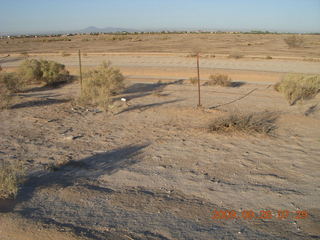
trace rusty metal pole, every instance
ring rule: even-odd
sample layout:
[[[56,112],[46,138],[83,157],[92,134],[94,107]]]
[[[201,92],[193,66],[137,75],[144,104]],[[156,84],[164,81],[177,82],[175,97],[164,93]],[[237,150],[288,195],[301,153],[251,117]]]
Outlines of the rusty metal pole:
[[[80,48],[78,52],[79,58],[79,70],[80,78],[81,92],[82,94],[83,86],[82,71],[81,56],[81,51]]]
[[[201,99],[200,84],[200,73],[199,58],[199,52],[197,55],[197,72],[198,76],[197,74],[198,78],[198,107],[199,107],[203,106],[201,104]]]

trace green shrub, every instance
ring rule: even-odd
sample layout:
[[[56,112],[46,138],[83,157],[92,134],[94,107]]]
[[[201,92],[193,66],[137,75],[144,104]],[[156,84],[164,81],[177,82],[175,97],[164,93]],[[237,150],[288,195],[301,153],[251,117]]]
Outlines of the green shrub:
[[[40,64],[41,68],[42,76],[41,80],[45,82],[47,85],[52,86],[59,83],[68,81],[70,79],[69,72],[65,70],[65,65],[52,61],[42,60],[41,59]]]
[[[290,36],[289,36],[285,38],[284,39],[285,43],[290,47],[288,48],[295,48],[303,46],[304,42],[304,39],[301,37],[296,35],[292,35]]]
[[[27,83],[34,82],[39,82],[37,83],[43,82],[47,84],[45,85],[53,86],[63,82],[67,82],[71,79],[68,70],[67,72],[64,65],[53,61],[41,60],[32,59],[30,60],[25,60],[20,66],[18,72],[23,81]]]
[[[19,188],[19,184],[21,184],[24,172],[22,168],[19,164],[10,163],[5,161],[1,161],[0,164],[0,199],[14,199],[17,193]]]
[[[265,111],[266,112],[250,113],[232,113],[226,116],[215,119],[209,126],[209,131],[223,133],[227,133],[242,132],[248,134],[253,134],[257,133],[266,134],[270,134],[277,128],[275,123],[278,117],[277,113]]]
[[[292,74],[285,76],[279,83],[275,84],[274,89],[279,92],[283,93],[288,101],[289,101],[290,105],[294,105],[297,101],[309,99],[315,97],[320,91],[320,75],[313,75],[295,74]]]
[[[209,76],[209,82],[208,80],[207,85],[212,86],[217,86],[215,85],[226,87],[230,87],[232,84],[231,78],[227,75],[223,74],[214,74]]]
[[[124,87],[124,77],[119,70],[112,67],[110,63],[104,62],[98,69],[90,71],[84,76],[82,93],[80,97],[80,103],[103,107],[105,110],[110,101],[110,97],[120,92]]]

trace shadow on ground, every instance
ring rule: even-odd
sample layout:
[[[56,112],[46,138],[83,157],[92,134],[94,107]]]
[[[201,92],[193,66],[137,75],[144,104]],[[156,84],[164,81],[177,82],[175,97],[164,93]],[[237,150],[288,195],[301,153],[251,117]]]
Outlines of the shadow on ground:
[[[13,62],[19,61],[24,59],[24,57],[10,57],[9,55],[5,57],[0,59],[0,64],[8,63]]]
[[[144,105],[138,104],[139,105],[130,106],[127,108],[117,113],[116,115],[122,114],[122,113],[136,110],[143,111],[147,110],[147,109],[160,106],[177,102],[182,101],[181,99],[177,99],[177,100],[166,101],[157,103],[148,104]]]
[[[182,84],[183,82],[183,80],[178,80],[176,81],[164,83],[160,82],[156,83],[137,83],[133,84],[124,90],[122,93],[128,95],[127,98],[127,100],[131,100],[136,98],[143,97],[149,95],[153,93],[158,93],[162,92],[165,87],[169,85],[178,84]]]
[[[40,100],[36,100],[19,103],[12,106],[11,105],[11,109],[16,109],[30,107],[45,106],[49,105],[65,103],[71,101],[70,99],[42,99]]]
[[[27,201],[31,198],[37,189],[49,187],[54,185],[58,185],[62,187],[66,187],[71,186],[82,180],[88,180],[93,181],[103,175],[110,175],[120,170],[128,167],[140,161],[138,155],[142,152],[140,151],[149,145],[145,145],[134,145],[121,148],[112,151],[94,155],[90,157],[79,160],[70,161],[60,165],[55,165],[49,168],[47,172],[41,172],[29,177],[24,183],[16,199],[16,203],[19,203]]]

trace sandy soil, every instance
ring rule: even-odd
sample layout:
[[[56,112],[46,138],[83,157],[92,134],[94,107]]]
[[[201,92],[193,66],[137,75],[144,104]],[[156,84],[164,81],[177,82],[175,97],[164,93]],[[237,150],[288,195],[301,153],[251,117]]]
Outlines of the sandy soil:
[[[79,94],[79,83],[73,83],[58,89],[36,88],[20,95],[16,103],[11,109],[0,112],[0,159],[23,162],[29,174],[18,195],[17,200],[2,208],[0,228],[1,239],[199,239],[320,239],[319,179],[320,131],[319,98],[290,107],[285,99],[273,89],[268,81],[247,82],[239,87],[229,88],[202,86],[203,109],[196,109],[197,89],[186,81],[170,81],[171,74],[164,71],[157,76],[163,83],[157,83],[151,79],[129,79],[126,91],[116,99],[110,112],[101,112],[95,109],[86,109],[75,106],[72,99]],[[208,132],[207,127],[211,120],[230,111],[260,111],[265,110],[281,112],[275,136],[220,135]],[[213,209],[224,210],[235,210],[240,214],[242,210],[254,210],[257,214],[262,210],[272,210],[274,217],[269,220],[255,219],[211,220]],[[309,218],[297,220],[292,214],[285,220],[276,219],[277,210],[308,210]],[[68,162],[56,171],[50,171],[50,165],[59,162]],[[127,97],[128,105],[120,101],[119,97]],[[305,65],[305,69],[313,69]]]
[[[11,109],[0,111],[0,159],[21,162],[28,173],[15,201],[0,201],[0,239],[8,240],[51,239],[162,239],[320,239],[320,172],[320,127],[320,96],[312,100],[290,106],[281,94],[274,91],[272,85],[288,73],[320,73],[320,36],[305,36],[304,48],[290,49],[283,42],[284,35],[240,35],[236,34],[202,35],[140,35],[133,38],[113,41],[109,35],[70,37],[71,41],[46,41],[49,39],[0,39],[0,65],[7,71],[14,71],[24,58],[20,53],[27,52],[30,57],[49,59],[64,63],[72,74],[78,74],[78,60],[75,52],[80,48],[86,53],[83,57],[83,67],[85,71],[109,60],[127,76],[127,89],[115,101],[109,112],[78,107],[73,101],[79,94],[79,83],[75,82],[56,89],[37,87],[18,95]],[[207,127],[212,120],[231,111],[260,111],[265,110],[280,112],[275,136],[249,136],[242,134],[228,135],[209,133]],[[202,86],[202,108],[197,108],[197,89],[186,79],[195,76],[195,59],[186,56],[200,45],[203,54],[200,60],[202,84],[213,72],[226,73],[237,83],[237,87],[227,88]],[[240,217],[243,210],[252,210],[258,215],[261,210],[272,210],[272,219],[254,219],[212,220],[214,210],[235,210]],[[277,219],[277,210],[291,210],[289,217],[284,220]],[[306,219],[295,219],[294,211],[305,210],[310,214]],[[227,56],[234,53],[243,54],[242,59],[231,59]],[[59,169],[52,170],[53,164],[60,164]],[[62,58],[61,51],[72,54]],[[127,104],[120,101],[121,96],[127,98]],[[269,61],[265,56],[273,56]],[[214,52],[215,58],[209,55]]]
[[[181,34],[138,34],[140,35],[116,36],[108,35],[92,36],[88,35],[56,38],[45,38],[41,37],[34,39],[23,38],[19,39],[0,39],[0,54],[25,53],[75,53],[80,49],[84,52],[90,53],[115,52],[151,52],[174,53],[188,53],[196,51],[201,51],[202,53],[217,54],[235,54],[247,56],[259,56],[263,58],[267,56],[277,57],[312,58],[320,58],[320,35],[303,35],[304,45],[299,48],[289,48],[283,40],[288,36],[284,34]]]

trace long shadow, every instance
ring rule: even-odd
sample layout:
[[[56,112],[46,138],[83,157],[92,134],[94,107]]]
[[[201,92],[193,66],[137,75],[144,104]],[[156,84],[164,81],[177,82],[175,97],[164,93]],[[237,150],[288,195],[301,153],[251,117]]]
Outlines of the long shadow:
[[[242,86],[246,84],[245,82],[238,81],[236,82],[231,82],[230,87],[235,88],[241,87]],[[210,83],[206,82],[202,85],[204,86],[208,86],[209,84]]]
[[[129,96],[127,96],[127,99],[130,100],[136,98],[143,97],[151,94],[155,92],[155,91],[159,92],[163,91],[164,88],[169,85],[178,84],[182,84],[183,82],[183,80],[178,80],[171,82],[163,83],[157,82],[159,83],[136,83],[132,85],[125,89],[122,93],[125,94],[129,94]]]
[[[65,103],[71,101],[70,99],[46,99],[42,100],[43,99],[39,100],[29,101],[25,102],[16,104],[12,106],[11,105],[11,109],[16,109],[30,107],[44,106],[56,104]]]
[[[233,82],[231,83],[231,87],[235,88],[240,87],[246,84],[245,82],[237,81],[238,82]]]
[[[144,111],[150,108],[159,106],[163,105],[177,102],[182,101],[181,99],[177,99],[177,100],[166,101],[158,103],[148,104],[144,105],[138,104],[139,105],[130,106],[122,111],[119,112],[115,115],[118,115],[125,112],[137,110]]]
[[[46,91],[57,89],[61,88],[68,84],[70,84],[76,81],[78,77],[71,75],[63,77],[66,79],[64,81],[58,82],[53,85],[49,85],[39,86],[27,89],[22,92],[23,93],[35,92]]]
[[[140,151],[149,145],[134,145],[128,146],[100,154],[93,155],[93,156],[76,161],[71,161],[51,169],[51,172],[36,173],[28,178],[24,183],[16,198],[16,204],[30,200],[37,189],[42,188],[49,187],[53,185],[58,185],[62,187],[66,187],[71,186],[82,180],[94,180],[98,178],[102,175],[110,175],[120,170],[128,167],[140,161],[138,155],[142,152]]]
[[[13,62],[19,61],[25,59],[22,57],[12,57],[8,56],[4,58],[1,58],[0,60],[0,64],[8,63]]]

